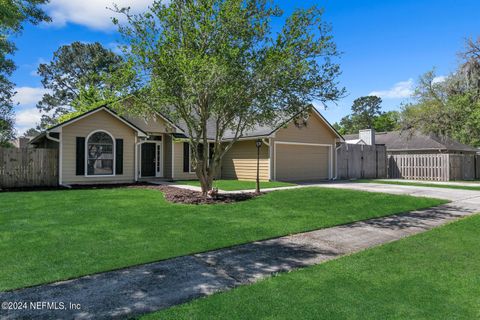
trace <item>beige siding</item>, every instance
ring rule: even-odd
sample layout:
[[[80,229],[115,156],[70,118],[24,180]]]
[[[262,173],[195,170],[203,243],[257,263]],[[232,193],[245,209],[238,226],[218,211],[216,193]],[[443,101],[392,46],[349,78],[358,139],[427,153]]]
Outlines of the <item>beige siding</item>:
[[[173,145],[173,153],[174,151],[173,158],[173,179],[180,180],[197,179],[197,177],[195,173],[183,172],[183,142],[174,142]]]
[[[275,133],[274,138],[270,139],[272,162],[270,163],[272,175],[271,179],[274,179],[275,163],[275,150],[276,146],[275,142],[291,142],[317,144],[332,145],[332,160],[331,177],[335,176],[335,145],[338,138],[332,130],[319,116],[314,113],[311,113],[306,126],[298,127],[292,122],[285,127],[280,129]],[[297,152],[288,152],[284,154],[280,157],[288,157],[285,160],[286,163],[294,163],[297,156]],[[328,170],[327,178],[330,177],[330,172],[328,172],[330,158],[326,164],[320,164],[324,167],[320,170]],[[312,171],[316,176],[319,172]],[[305,157],[303,154],[300,158]],[[279,181],[279,177],[275,178]],[[283,163],[280,166],[282,169]],[[330,148],[324,148],[325,150]],[[280,176],[281,177],[283,173]]]
[[[316,114],[312,113],[309,118],[306,126],[298,128],[293,122],[289,123],[287,127],[279,129],[275,134],[275,140],[279,141],[283,141],[300,142],[308,143],[331,144],[335,142],[336,135],[334,133]]]
[[[289,181],[296,180],[301,181],[310,180],[329,179],[329,147],[304,145],[277,144],[276,159],[277,159],[276,172],[276,180],[283,181]]]
[[[87,184],[117,182],[117,183],[126,182],[133,182],[135,179],[135,167],[134,160],[136,132],[115,117],[105,111],[99,111],[95,113],[62,128],[62,151],[63,155],[62,168],[62,182],[66,184]],[[92,132],[100,129],[109,132],[116,139],[123,139],[124,143],[123,174],[106,177],[89,177],[76,175],[76,137],[86,137]]]
[[[256,179],[257,153],[257,149],[255,144],[255,140],[249,140],[247,141],[240,141],[235,143],[232,147],[225,155],[222,161],[222,178],[227,179],[231,179],[252,180]],[[269,180],[269,150],[267,145],[263,144],[260,150],[260,180]]]

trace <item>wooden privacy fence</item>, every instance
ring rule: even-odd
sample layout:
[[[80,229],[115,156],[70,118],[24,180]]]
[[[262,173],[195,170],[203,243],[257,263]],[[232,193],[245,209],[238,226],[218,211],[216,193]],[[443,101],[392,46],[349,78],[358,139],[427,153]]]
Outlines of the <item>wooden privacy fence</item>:
[[[471,180],[477,178],[480,173],[476,168],[478,164],[478,156],[471,154],[396,154],[388,156],[388,177],[396,179],[431,180],[438,181],[461,180]]]
[[[58,183],[58,149],[52,149],[7,148],[0,148],[0,188],[34,187],[51,186],[56,186]]]
[[[386,149],[384,145],[359,145],[347,144],[343,143],[337,150],[337,178],[342,179],[378,178],[386,178],[387,176]]]

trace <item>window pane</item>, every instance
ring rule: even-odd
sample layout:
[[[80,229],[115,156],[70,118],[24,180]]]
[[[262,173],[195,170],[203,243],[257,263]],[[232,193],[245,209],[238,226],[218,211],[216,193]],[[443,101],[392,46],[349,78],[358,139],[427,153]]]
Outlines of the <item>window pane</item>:
[[[90,137],[88,141],[87,148],[87,175],[113,175],[113,141],[111,137],[107,134],[103,132],[97,132]]]

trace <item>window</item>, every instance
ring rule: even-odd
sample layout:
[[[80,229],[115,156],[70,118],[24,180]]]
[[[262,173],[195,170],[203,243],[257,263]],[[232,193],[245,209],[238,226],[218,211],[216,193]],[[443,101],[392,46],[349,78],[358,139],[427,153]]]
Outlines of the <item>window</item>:
[[[87,175],[113,175],[113,171],[114,163],[113,165],[114,153],[114,143],[112,137],[108,133],[104,132],[95,132],[88,138],[87,145]]]
[[[191,147],[189,147],[189,160],[190,166],[189,171],[190,173],[194,173],[195,171],[195,167],[192,160],[193,159],[191,149]],[[210,159],[214,158],[213,157],[214,145],[213,143],[209,143],[208,146],[208,160],[210,164]],[[201,158],[203,155],[203,145],[202,143],[198,145],[198,153],[200,157],[200,160],[202,160]]]

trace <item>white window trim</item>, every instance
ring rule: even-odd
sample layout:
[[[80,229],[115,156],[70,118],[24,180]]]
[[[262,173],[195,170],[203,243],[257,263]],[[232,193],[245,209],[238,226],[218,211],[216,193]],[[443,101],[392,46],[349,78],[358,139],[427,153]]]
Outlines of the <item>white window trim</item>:
[[[91,178],[102,177],[111,177],[116,176],[116,141],[113,135],[109,132],[105,130],[101,129],[97,130],[95,130],[89,133],[90,134],[86,137],[85,144],[85,177]],[[89,138],[94,134],[99,132],[102,132],[107,134],[112,138],[113,146],[113,161],[112,174],[104,175],[88,175],[88,144]]]
[[[329,175],[328,179],[332,179],[333,177],[333,145],[331,144],[308,143],[299,142],[275,141],[274,144],[274,167],[273,171],[274,179],[275,181],[277,177],[277,145],[281,144],[286,145],[295,145],[312,146],[325,147],[329,147],[329,162],[328,175]]]

